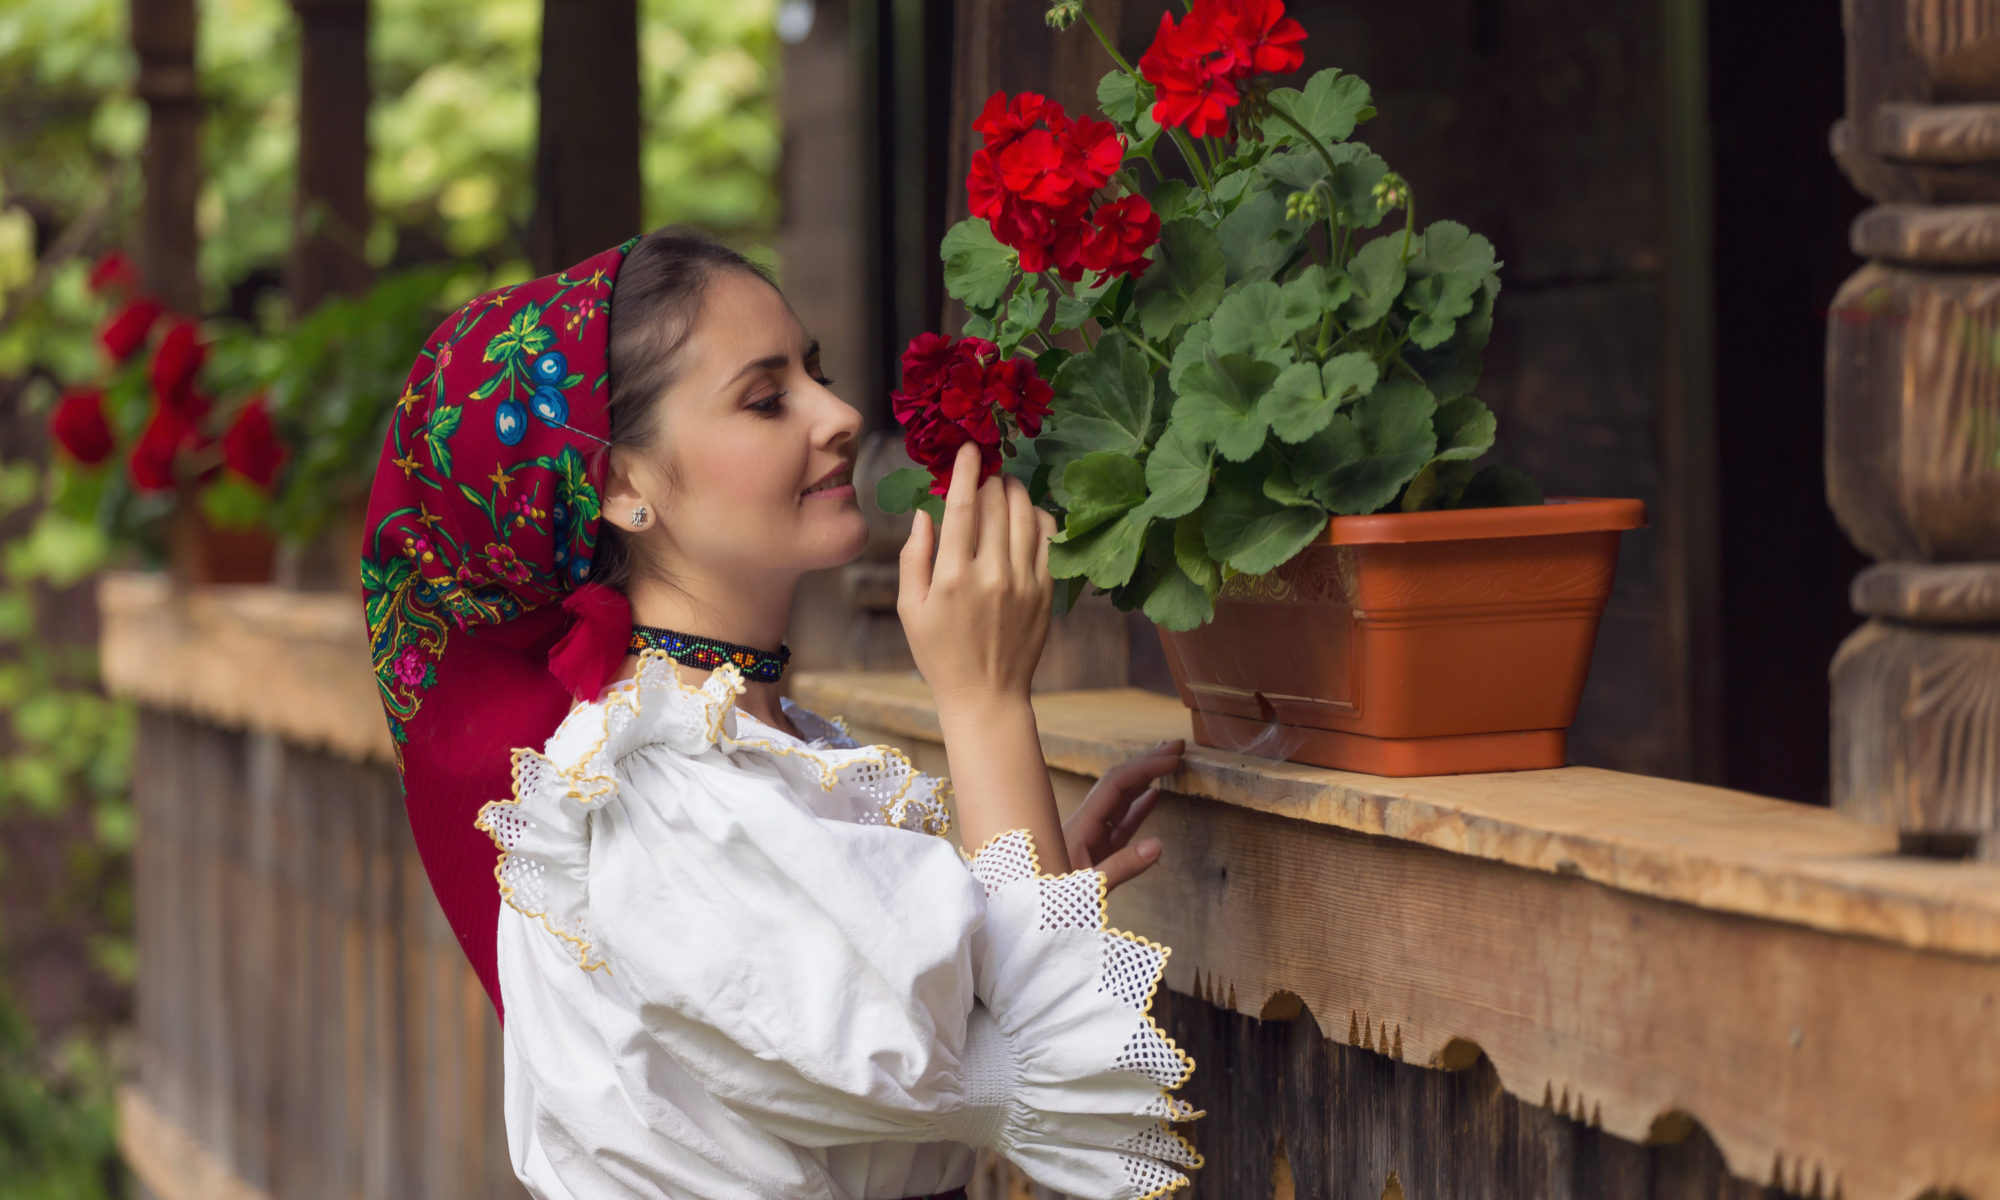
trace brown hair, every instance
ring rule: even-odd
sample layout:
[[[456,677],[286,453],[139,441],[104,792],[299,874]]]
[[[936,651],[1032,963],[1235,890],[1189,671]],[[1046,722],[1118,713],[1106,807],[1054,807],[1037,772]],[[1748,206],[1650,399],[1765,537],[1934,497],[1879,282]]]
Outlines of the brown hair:
[[[659,432],[658,399],[679,377],[689,336],[697,322],[708,282],[722,270],[743,270],[775,286],[768,273],[743,255],[702,232],[684,227],[665,227],[645,235],[628,252],[613,286],[608,321],[607,350],[609,445],[640,450],[653,444]],[[601,522],[589,579],[623,591],[634,570],[625,531],[606,520]]]

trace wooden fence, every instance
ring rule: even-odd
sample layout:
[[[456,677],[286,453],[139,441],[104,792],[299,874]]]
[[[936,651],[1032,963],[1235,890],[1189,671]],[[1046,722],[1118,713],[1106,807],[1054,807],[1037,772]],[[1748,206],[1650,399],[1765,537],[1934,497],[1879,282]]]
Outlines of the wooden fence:
[[[1726,791],[1587,769],[1436,780],[1379,780],[1196,750],[1155,817],[1168,864],[1113,894],[1113,921],[1175,947],[1160,1008],[1169,1031],[1200,1063],[1186,1095],[1210,1114],[1190,1130],[1208,1160],[1190,1194],[1203,1200],[1573,1200],[1779,1197],[2000,1200],[2000,865],[1899,858],[1896,833],[1828,812]],[[351,599],[242,588],[176,595],[158,580],[124,575],[101,586],[106,680],[143,706],[137,765],[140,1077],[122,1096],[121,1146],[151,1193],[164,1199],[515,1196],[500,1123],[497,1027],[414,858]],[[1107,765],[1186,726],[1174,700],[1125,690],[1039,696],[1045,750],[1066,805]],[[800,698],[938,768],[943,754],[926,691],[909,676],[816,674],[797,680]],[[989,1161],[975,1184],[977,1200],[1024,1200],[1035,1192]]]

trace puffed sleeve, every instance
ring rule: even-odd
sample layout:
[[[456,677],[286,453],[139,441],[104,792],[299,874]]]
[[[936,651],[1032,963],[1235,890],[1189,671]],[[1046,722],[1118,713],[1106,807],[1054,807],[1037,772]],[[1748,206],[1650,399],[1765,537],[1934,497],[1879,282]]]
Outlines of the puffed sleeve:
[[[726,667],[698,691],[657,670],[573,717],[543,755],[517,754],[515,796],[481,817],[504,851],[498,874],[508,899],[499,974],[508,1015],[509,1102],[536,1106],[532,1153],[547,1167],[552,1142],[600,1159],[695,1152],[712,1164],[866,1142],[950,1142],[993,1147],[1044,1185],[1083,1199],[1142,1200],[1180,1188],[1199,1157],[1165,1123],[1196,1115],[1166,1092],[1193,1068],[1147,1015],[1166,950],[1105,928],[1103,876],[1093,870],[1043,877],[1025,830],[1001,837],[972,857],[922,831],[921,792],[937,785],[879,747],[830,753],[738,732],[731,703],[741,684]],[[517,1035],[516,1023],[550,1009],[557,991],[589,1027],[554,1039]],[[649,1129],[678,1125],[683,1132],[641,1152],[622,1142],[621,1111]],[[771,1169],[810,1174],[809,1152]]]

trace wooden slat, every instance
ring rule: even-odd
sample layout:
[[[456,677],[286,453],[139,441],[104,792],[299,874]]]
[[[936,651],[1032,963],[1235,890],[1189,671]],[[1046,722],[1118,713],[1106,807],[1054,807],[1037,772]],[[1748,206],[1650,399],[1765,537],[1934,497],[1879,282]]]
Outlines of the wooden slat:
[[[1536,871],[1590,880],[1624,891],[1723,912],[1983,958],[2000,957],[2000,870],[1991,866],[1897,859],[1895,831],[1812,807],[1716,788],[1586,768],[1403,780],[1329,771],[1192,747],[1173,787],[1185,793],[1309,823],[1389,838]],[[1187,714],[1177,701],[1134,690],[1038,695],[1036,703],[1046,757],[1058,769],[1089,776],[1162,739],[1187,735]],[[801,675],[794,692],[802,702],[902,740],[939,737],[927,690],[916,676]]]
[[[143,1186],[160,1200],[269,1200],[268,1194],[244,1182],[229,1166],[165,1114],[137,1087],[120,1087],[117,1097],[118,1150]]]

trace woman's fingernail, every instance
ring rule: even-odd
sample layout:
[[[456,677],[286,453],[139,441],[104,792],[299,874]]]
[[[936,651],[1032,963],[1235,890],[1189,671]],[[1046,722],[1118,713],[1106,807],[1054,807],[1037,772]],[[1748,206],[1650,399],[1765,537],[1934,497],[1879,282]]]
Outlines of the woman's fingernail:
[[[1148,839],[1141,842],[1136,849],[1138,856],[1142,861],[1151,862],[1159,857],[1161,850],[1161,843],[1156,839]]]

